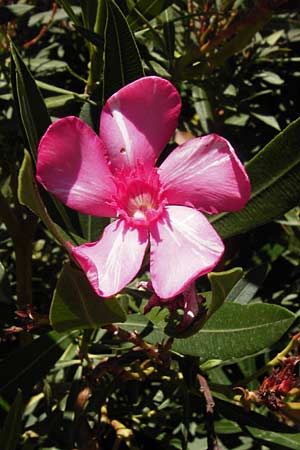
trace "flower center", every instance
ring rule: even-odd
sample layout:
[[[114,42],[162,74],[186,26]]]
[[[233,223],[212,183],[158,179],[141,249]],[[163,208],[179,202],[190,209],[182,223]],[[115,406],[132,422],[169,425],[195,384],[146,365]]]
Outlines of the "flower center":
[[[132,170],[121,170],[116,175],[117,194],[115,198],[115,202],[118,210],[118,216],[123,218],[132,225],[141,226],[148,226],[153,220],[157,220],[161,214],[165,203],[160,181],[155,167],[147,171],[140,165]]]

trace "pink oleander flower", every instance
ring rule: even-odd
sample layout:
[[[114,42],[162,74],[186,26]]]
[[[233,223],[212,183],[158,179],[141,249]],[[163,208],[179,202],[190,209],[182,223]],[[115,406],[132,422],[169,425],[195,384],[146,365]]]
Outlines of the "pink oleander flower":
[[[86,124],[77,117],[68,117],[58,120],[49,127],[39,143],[37,167],[37,180],[67,206],[86,214],[116,218],[105,229],[98,241],[71,248],[73,257],[80,264],[96,293],[106,298],[118,292],[135,277],[141,266],[150,241],[150,271],[153,288],[160,298],[170,298],[181,292],[196,278],[207,273],[216,266],[223,254],[224,247],[221,239],[201,211],[211,213],[240,210],[250,197],[250,184],[246,173],[229,142],[220,136],[213,134],[193,139],[177,147],[159,167],[154,166],[158,157],[175,131],[181,105],[179,94],[171,83],[158,77],[152,76],[139,79],[121,89],[109,98],[102,110],[100,124],[100,137]]]

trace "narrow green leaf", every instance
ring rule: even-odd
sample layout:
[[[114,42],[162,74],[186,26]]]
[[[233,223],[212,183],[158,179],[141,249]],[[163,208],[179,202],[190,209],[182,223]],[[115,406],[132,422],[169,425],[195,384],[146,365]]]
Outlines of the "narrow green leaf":
[[[239,280],[229,293],[226,298],[226,302],[233,302],[241,304],[247,304],[251,301],[262,284],[267,274],[268,270],[268,264],[262,264],[264,265],[257,266],[253,269],[245,274],[245,276],[240,280]]]
[[[53,96],[46,98],[45,99],[45,103],[47,107],[49,110],[59,108],[64,106],[71,101],[78,100],[71,94],[63,94],[61,95]]]
[[[208,278],[211,286],[212,292],[212,299],[209,305],[208,310],[208,317],[212,314],[222,305],[225,300],[227,295],[240,279],[243,275],[243,269],[238,267],[227,271],[221,272],[212,272],[208,274]]]
[[[247,408],[236,405],[229,401],[223,400],[223,398],[218,398],[218,393],[214,392],[214,398],[218,412],[219,412],[225,417],[230,420],[234,420],[238,424],[242,426],[252,427],[269,432],[287,433],[291,431],[291,427],[288,426],[283,423],[281,423],[277,420],[271,415],[265,416],[256,412],[251,411]],[[251,447],[253,449],[257,447]],[[200,393],[197,395],[201,395]]]
[[[42,201],[39,195],[38,190],[34,176],[31,158],[29,152],[25,150],[24,152],[24,156],[21,167],[19,172],[18,189],[18,196],[19,202],[23,205],[27,207],[35,214],[45,223],[49,220],[48,219],[46,211]]]
[[[63,353],[64,349],[75,339],[75,333],[62,335],[53,331],[40,337],[24,347],[12,353],[6,358],[1,361],[0,366],[0,395],[6,400],[11,400],[15,395],[17,389],[21,388],[25,397],[30,395],[32,387],[46,375]]]
[[[300,433],[280,433],[273,431],[260,429],[248,426],[246,426],[248,431],[254,439],[262,441],[265,445],[272,444],[277,445],[281,450],[288,449],[292,449],[299,450],[300,438]]]
[[[18,442],[21,431],[23,409],[24,409],[23,405],[22,392],[18,389],[17,394],[11,407],[5,420],[0,436],[0,448],[3,450],[15,450],[18,444]]]
[[[103,49],[104,45],[104,41],[102,37],[98,34],[84,27],[77,25],[76,28],[83,37],[88,41],[101,49]]]
[[[132,32],[121,10],[113,0],[106,0],[107,8],[107,18],[105,30],[105,45],[104,68],[103,97],[106,99],[120,88],[144,75],[140,55]]]
[[[132,29],[135,30],[140,27],[138,26],[144,23],[140,20],[140,16],[134,11],[137,10],[147,19],[150,20],[157,16],[169,6],[172,2],[169,0],[139,0],[134,4],[133,4],[128,16],[127,17],[128,22]]]
[[[25,149],[24,158],[19,172],[18,185],[18,198],[20,203],[28,208],[41,219],[52,234],[61,245],[65,246],[67,240],[78,245],[84,242],[79,236],[69,230],[67,234],[59,225],[52,221],[42,200],[33,174],[33,169],[30,154]]]
[[[17,98],[15,100],[18,104],[22,122],[27,138],[29,146],[33,159],[36,159],[38,145],[39,141],[51,122],[47,109],[41,94],[36,84],[34,79],[24,63],[17,49],[11,40],[11,53],[15,69],[15,82],[17,94]]]
[[[208,133],[212,131],[214,123],[214,115],[213,110],[210,99],[206,90],[202,87],[194,85],[192,89],[192,94],[194,101],[194,105],[199,118],[200,125],[205,133]]]
[[[224,239],[234,235],[245,232],[275,219],[286,212],[299,203],[300,193],[300,153],[299,149],[300,123],[299,117],[280,133],[257,154],[246,166],[251,181],[252,189],[252,195],[250,200],[244,209],[236,213],[227,213],[212,217],[211,221],[218,232]]]
[[[50,311],[50,321],[54,329],[58,331],[64,331],[74,329],[89,328],[93,329],[106,324],[125,320],[126,316],[117,299],[113,298],[105,299],[100,297],[95,293],[83,272],[77,269],[72,268],[70,264],[66,264],[63,269],[57,284]]]
[[[110,218],[92,216],[90,215],[80,214],[79,219],[83,237],[88,241],[91,242],[98,240],[104,229],[110,222]]]
[[[67,0],[58,0],[58,4],[65,10],[69,17],[74,23],[76,25],[80,25],[80,22],[75,13],[70,2]]]
[[[24,63],[16,47],[11,40],[12,68],[12,82],[15,100],[18,106],[19,114],[28,142],[32,158],[35,162],[37,155],[37,150],[39,142],[51,122],[45,103],[34,79]],[[54,197],[49,194],[45,193],[44,197],[48,209],[53,211],[54,219],[59,222],[60,221],[65,224],[68,229],[75,231],[69,218],[68,209],[59,203]]]
[[[270,115],[254,113],[255,112],[251,112],[251,115],[262,122],[271,127],[276,129],[276,130],[280,131],[280,126],[279,126],[278,122],[274,116]]]
[[[274,344],[291,325],[295,318],[294,314],[290,312],[286,309],[276,305],[258,303],[246,306],[233,303],[224,303],[211,317],[197,334],[185,339],[175,339],[173,344],[172,349],[177,352],[188,355],[196,356],[201,358],[201,363],[208,360],[215,359],[221,360],[228,363],[243,357],[255,354]],[[129,316],[125,324],[120,324],[121,328],[131,331],[136,330],[143,336],[145,340],[151,343],[158,343],[167,338],[162,329],[148,321],[145,317],[136,314]]]

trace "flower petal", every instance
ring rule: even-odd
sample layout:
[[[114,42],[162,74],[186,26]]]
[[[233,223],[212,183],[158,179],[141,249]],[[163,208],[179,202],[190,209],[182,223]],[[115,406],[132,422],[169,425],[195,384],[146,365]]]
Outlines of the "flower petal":
[[[72,255],[81,266],[95,291],[99,295],[105,297],[109,297],[117,293],[132,280],[138,271],[140,269],[148,242],[147,230],[144,228],[136,229],[128,227],[125,221],[121,220],[117,220],[106,227],[100,241],[86,244],[72,248]]]
[[[109,158],[112,164],[112,168],[134,167],[139,160],[145,167],[152,167],[160,153],[164,148],[175,130],[181,106],[180,96],[174,86],[168,81],[158,77],[152,76],[139,79],[121,89],[108,99],[102,111],[100,123],[100,135],[107,147]]]
[[[107,205],[115,191],[115,187],[112,175],[108,167],[105,157],[105,147],[103,143],[90,127],[78,118],[71,116],[59,120],[50,125],[40,142],[38,151],[37,172],[37,179],[48,191],[52,193],[67,206],[87,214],[112,217],[116,214],[115,208]]]
[[[196,278],[207,273],[216,266],[222,256],[224,249],[223,242],[214,229],[202,213],[192,208],[181,206],[167,206],[165,216],[150,228],[150,239],[151,249],[150,268],[152,285],[157,295],[162,298],[169,298],[174,296],[181,292]]]
[[[164,187],[169,204],[191,204],[196,208],[211,213],[217,213],[225,211],[235,211],[241,209],[248,201],[251,191],[251,186],[246,171],[236,155],[234,150],[227,140],[215,134],[211,134],[206,136],[193,139],[176,148],[162,164],[159,169],[159,175]]]

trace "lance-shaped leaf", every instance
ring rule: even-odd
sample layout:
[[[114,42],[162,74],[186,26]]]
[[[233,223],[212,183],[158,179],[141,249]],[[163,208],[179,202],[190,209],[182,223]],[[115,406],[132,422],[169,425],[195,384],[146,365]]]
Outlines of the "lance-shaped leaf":
[[[139,26],[144,24],[141,19],[141,15],[145,17],[147,20],[151,20],[157,16],[169,6],[172,2],[169,0],[139,0],[134,3],[130,9],[127,19],[129,24],[133,30],[136,30]]]
[[[300,193],[300,118],[298,118],[280,133],[257,154],[246,166],[251,181],[252,189],[252,195],[245,208],[236,213],[227,213],[212,217],[211,221],[221,237],[226,238],[248,231],[273,220],[286,212],[299,203]]]
[[[24,409],[22,397],[22,391],[18,390],[14,401],[9,411],[0,434],[0,448],[4,450],[15,450],[17,446],[21,430],[23,409]]]
[[[295,318],[294,314],[290,312],[286,309],[276,305],[264,304],[255,304],[247,306],[231,303],[224,303],[211,317],[197,334],[185,339],[175,339],[172,348],[175,351],[187,355],[200,357],[202,362],[213,359],[225,362],[230,362],[251,355],[255,354],[274,344],[292,324]],[[145,340],[151,343],[159,343],[168,338],[161,327],[150,322],[144,317],[135,314],[128,317],[127,321],[119,326],[129,331],[137,331],[142,334]]]
[[[33,161],[36,161],[38,144],[43,135],[51,122],[44,100],[34,79],[22,59],[20,54],[11,40],[12,68],[12,83],[14,95],[14,99],[18,107],[18,113],[26,136]],[[58,202],[54,197],[43,191],[42,192],[43,198],[47,207],[57,222],[65,224],[67,228],[74,231],[70,218],[74,213],[69,210]]]
[[[58,0],[58,4],[65,10],[69,17],[74,23],[76,25],[80,25],[80,22],[75,13],[70,2],[67,0]]]
[[[11,40],[11,52],[15,70],[12,74],[14,77],[14,83],[16,90],[15,94],[16,96],[15,100],[18,105],[20,115],[31,153],[34,160],[36,159],[38,143],[40,139],[47,129],[51,122],[45,103],[32,75],[24,63],[17,49]]]
[[[132,32],[123,13],[113,0],[106,0],[107,10],[107,18],[105,30],[105,43],[103,95],[105,100],[120,88],[144,75],[140,55]]]
[[[61,331],[84,328],[96,328],[102,325],[125,320],[126,316],[117,299],[113,298],[105,299],[101,298],[95,293],[83,272],[70,266],[70,264],[66,264],[60,276],[54,295],[50,312],[50,321],[54,329]]]

